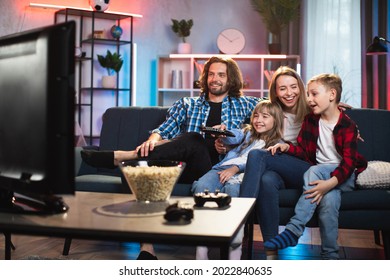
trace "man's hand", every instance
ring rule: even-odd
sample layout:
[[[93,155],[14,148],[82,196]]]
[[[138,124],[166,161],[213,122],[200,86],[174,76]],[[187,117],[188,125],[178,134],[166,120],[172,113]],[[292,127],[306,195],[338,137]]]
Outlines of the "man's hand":
[[[227,153],[227,152],[232,148],[224,144],[221,138],[227,137],[223,135],[220,135],[220,137],[219,135],[215,141],[215,148],[218,153],[223,155]],[[220,125],[212,126],[215,128],[225,130],[227,129],[226,125],[222,124]],[[212,136],[216,137],[215,135]]]
[[[153,133],[149,138],[149,139],[136,148],[136,153],[140,152],[140,156],[142,157],[146,157],[149,155],[149,151],[153,151],[154,147],[159,145],[163,143],[158,143],[163,141],[160,140],[162,140],[161,136],[157,133]]]
[[[234,175],[239,171],[239,168],[237,166],[233,166],[229,168],[219,172],[218,173],[220,177],[220,181],[223,185],[226,182]]]
[[[226,146],[221,139],[222,138],[217,138],[215,141],[215,147],[216,151],[220,154],[226,154],[228,151],[229,146]]]

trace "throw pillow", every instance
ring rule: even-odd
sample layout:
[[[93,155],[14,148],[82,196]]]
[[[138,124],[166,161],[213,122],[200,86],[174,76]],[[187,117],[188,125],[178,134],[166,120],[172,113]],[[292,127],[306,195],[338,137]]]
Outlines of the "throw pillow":
[[[369,161],[366,169],[358,175],[356,182],[357,187],[361,189],[386,189],[390,188],[390,162],[378,161]]]

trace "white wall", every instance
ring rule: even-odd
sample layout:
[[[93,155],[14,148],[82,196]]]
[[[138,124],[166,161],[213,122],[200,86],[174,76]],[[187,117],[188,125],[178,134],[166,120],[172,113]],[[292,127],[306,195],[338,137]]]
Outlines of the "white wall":
[[[187,40],[192,46],[192,53],[218,53],[216,42],[217,34],[224,29],[233,27],[242,31],[246,36],[246,45],[242,54],[267,53],[266,45],[266,32],[260,16],[252,10],[249,0],[124,0],[111,0],[109,11],[140,14],[144,17],[134,19],[133,39],[137,46],[137,78],[136,82],[137,88],[136,106],[153,106],[157,104],[157,79],[156,75],[157,57],[161,55],[166,55],[176,52],[179,39],[171,30],[171,19],[194,19],[194,25]],[[29,8],[29,2],[83,8],[89,8],[89,0],[0,0],[0,36],[14,33],[54,23],[54,9]],[[99,135],[101,124],[101,116],[105,110],[115,104],[111,93],[102,94],[95,94],[93,131],[94,135]],[[84,132],[88,134],[89,128],[89,118],[81,124]],[[128,97],[124,96],[120,101],[120,105],[127,106]],[[127,76],[125,72],[128,67],[123,67],[122,74]],[[125,35],[129,31],[124,30]]]
[[[248,54],[259,53],[266,53],[266,31],[259,15],[251,9],[250,0],[134,0],[130,1],[122,0],[111,0],[110,10],[120,12],[141,14],[144,18],[134,19],[134,41],[137,45],[138,52],[137,59],[137,97],[136,104],[141,106],[156,105],[156,60],[157,56],[176,52],[176,47],[180,39],[170,30],[171,18],[182,19],[192,18],[194,22],[191,36],[187,39],[192,45],[193,53],[219,53],[216,44],[216,37],[221,30],[232,27],[240,29],[246,36],[246,46],[242,53]],[[54,10],[31,8],[27,6],[32,2],[86,8],[90,7],[87,0],[0,0],[1,15],[0,20],[0,36],[54,23]]]

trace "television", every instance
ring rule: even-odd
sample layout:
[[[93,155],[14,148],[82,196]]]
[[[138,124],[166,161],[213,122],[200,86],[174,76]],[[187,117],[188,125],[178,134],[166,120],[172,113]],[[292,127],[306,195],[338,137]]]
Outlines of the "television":
[[[61,195],[74,195],[75,191],[74,172],[74,145],[75,83],[74,79],[75,63],[75,21],[70,21],[5,36],[0,38],[0,212],[41,213],[48,214],[66,212],[68,208]]]

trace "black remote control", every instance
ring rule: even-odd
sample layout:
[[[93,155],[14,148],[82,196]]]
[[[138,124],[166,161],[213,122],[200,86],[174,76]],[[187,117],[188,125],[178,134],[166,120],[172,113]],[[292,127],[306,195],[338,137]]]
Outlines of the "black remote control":
[[[235,136],[231,131],[227,130],[218,129],[216,128],[203,126],[201,129],[202,132],[211,134],[216,135],[223,135],[229,137],[233,137]]]

